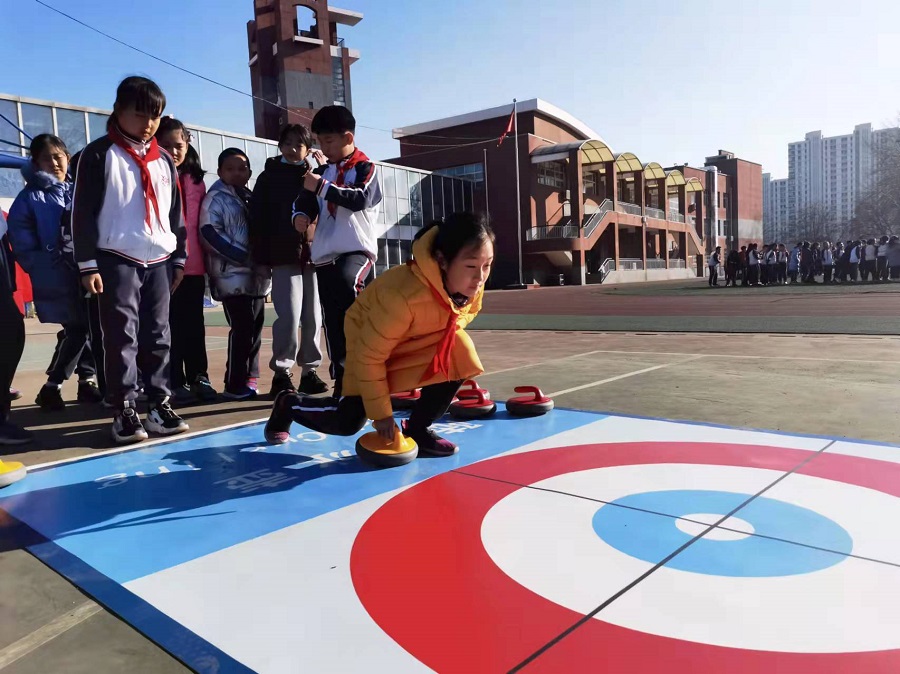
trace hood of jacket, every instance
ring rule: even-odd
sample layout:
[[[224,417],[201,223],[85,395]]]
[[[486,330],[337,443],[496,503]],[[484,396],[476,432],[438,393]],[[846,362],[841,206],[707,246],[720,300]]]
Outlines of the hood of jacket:
[[[21,167],[20,171],[29,188],[45,191],[55,186],[61,186],[64,190],[69,183],[64,181],[60,181],[54,176],[46,172],[38,170],[32,161],[28,161]]]
[[[460,314],[460,307],[452,301],[444,285],[444,279],[438,263],[431,252],[434,241],[438,233],[438,227],[434,227],[425,232],[418,240],[413,243],[412,252],[415,263],[413,267],[413,272],[436,291],[435,296],[439,296],[454,314]]]

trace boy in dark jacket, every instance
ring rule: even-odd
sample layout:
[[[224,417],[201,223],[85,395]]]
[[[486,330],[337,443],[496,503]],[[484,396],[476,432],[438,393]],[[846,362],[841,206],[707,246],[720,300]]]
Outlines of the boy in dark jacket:
[[[272,268],[272,300],[277,317],[272,327],[272,356],[270,367],[274,373],[271,392],[273,396],[283,390],[293,390],[292,369],[299,362],[301,369],[299,392],[314,394],[326,392],[328,386],[318,377],[317,368],[321,365],[322,354],[319,344],[322,322],[315,268],[311,265],[309,241],[313,233],[299,234],[292,225],[292,207],[310,166],[307,157],[312,141],[309,128],[298,124],[290,124],[282,130],[279,142],[281,156],[268,159],[263,172],[257,179],[251,202],[250,234],[252,255],[257,263]],[[306,193],[303,207],[311,211],[314,220],[317,206],[314,194]],[[300,329],[300,339],[298,343],[298,325]]]

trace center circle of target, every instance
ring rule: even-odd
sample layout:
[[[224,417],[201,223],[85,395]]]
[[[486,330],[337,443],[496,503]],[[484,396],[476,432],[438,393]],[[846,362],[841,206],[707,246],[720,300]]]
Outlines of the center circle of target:
[[[737,577],[772,577],[804,574],[822,570],[842,562],[853,549],[852,537],[844,528],[832,520],[806,508],[775,499],[734,492],[705,490],[666,490],[629,494],[599,508],[593,518],[593,529],[603,541],[623,553],[653,563],[696,538],[678,526],[679,519],[694,513],[729,513],[746,503],[739,511],[741,518],[755,530],[766,531],[766,536],[743,535],[736,540],[724,540],[703,536],[666,563],[668,567],[683,571],[711,575]],[[802,547],[783,545],[777,540],[782,532],[787,536],[792,531],[804,531],[807,537]],[[726,531],[736,527],[729,517],[719,525]],[[640,537],[633,534],[639,527],[645,530]],[[647,512],[666,514],[647,518]]]
[[[705,538],[710,540],[727,541],[741,540],[755,533],[755,528],[747,521],[733,516],[728,519],[728,528],[717,527],[707,532],[708,527],[717,523],[723,518],[725,514],[697,513],[692,513],[675,520],[675,524],[678,529],[692,537],[705,533]]]

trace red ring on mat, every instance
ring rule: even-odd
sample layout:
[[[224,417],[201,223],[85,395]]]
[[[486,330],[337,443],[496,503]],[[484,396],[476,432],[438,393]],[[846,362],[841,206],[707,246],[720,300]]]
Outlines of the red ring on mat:
[[[376,511],[360,529],[351,553],[351,575],[358,597],[376,623],[408,652],[437,672],[506,672],[580,620],[582,615],[549,600],[516,583],[494,564],[481,542],[481,523],[494,504],[525,485],[566,473],[611,466],[665,463],[724,465],[790,471],[813,453],[805,450],[750,445],[639,442],[584,445],[508,455],[470,466],[465,471],[491,480],[448,471],[398,494]],[[846,653],[805,653],[760,651],[718,646],[653,635],[590,618],[531,663],[526,671],[624,671],[642,673],[692,674],[701,671],[753,674],[772,671],[832,673],[900,671],[900,649]],[[839,454],[822,453],[797,473],[874,489],[900,498],[900,465]]]

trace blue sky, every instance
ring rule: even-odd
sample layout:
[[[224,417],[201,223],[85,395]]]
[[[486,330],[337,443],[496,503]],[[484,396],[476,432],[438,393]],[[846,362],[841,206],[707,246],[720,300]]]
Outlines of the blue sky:
[[[361,50],[362,58],[352,69],[354,111],[361,124],[386,129],[538,96],[570,112],[596,130],[617,151],[633,151],[644,161],[697,164],[721,148],[758,162],[777,177],[787,176],[787,143],[819,128],[827,135],[850,132],[856,123],[871,122],[878,128],[896,123],[900,110],[900,3],[892,1],[778,0],[691,2],[680,0],[454,0],[339,0],[335,5],[366,14],[357,27],[340,27],[348,46]],[[128,74],[141,73],[158,80],[170,100],[167,111],[193,123],[246,134],[253,131],[251,100],[177,71],[92,33],[30,0],[0,1],[1,92],[95,107],[110,107],[117,82]],[[252,0],[158,0],[154,3],[111,0],[46,0],[70,14],[160,56],[245,91],[250,91],[245,23],[252,18]],[[396,156],[398,146],[389,133],[361,128],[358,144],[374,158]]]

